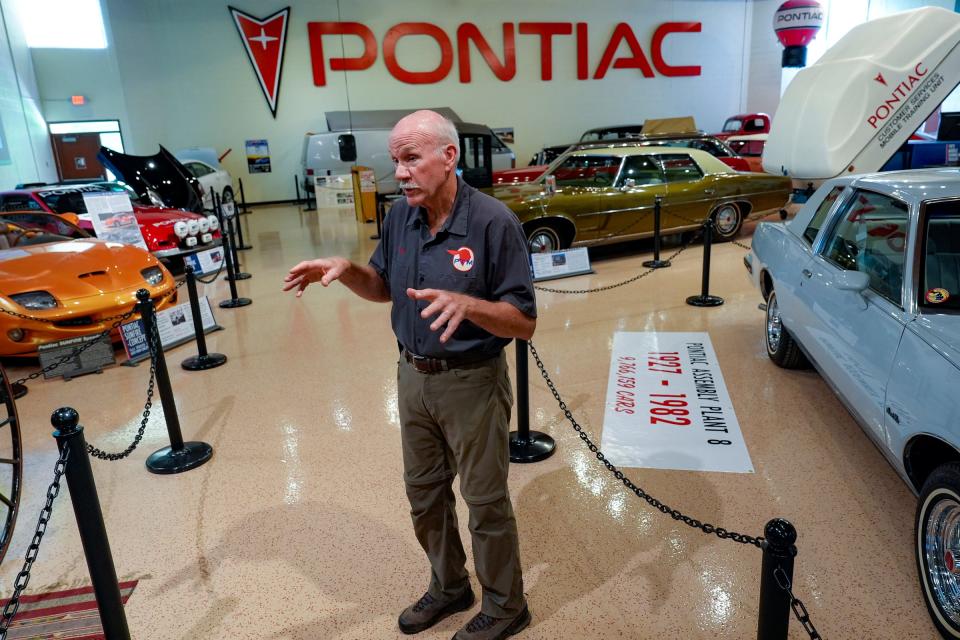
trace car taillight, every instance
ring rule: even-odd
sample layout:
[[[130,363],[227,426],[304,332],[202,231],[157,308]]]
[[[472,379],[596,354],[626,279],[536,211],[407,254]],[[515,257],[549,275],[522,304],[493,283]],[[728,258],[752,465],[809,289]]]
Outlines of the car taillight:
[[[308,176],[313,176],[314,174],[314,170],[312,169],[307,169],[306,174]]]

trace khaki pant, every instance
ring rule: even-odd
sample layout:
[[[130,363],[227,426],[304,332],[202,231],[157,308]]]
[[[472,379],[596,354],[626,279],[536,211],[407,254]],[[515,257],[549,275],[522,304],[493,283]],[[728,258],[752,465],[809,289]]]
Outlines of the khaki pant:
[[[455,476],[460,474],[460,492],[469,509],[469,524],[477,578],[483,588],[481,611],[493,617],[513,617],[522,609],[524,602],[517,529],[507,485],[509,462],[509,419],[513,399],[505,355],[459,369],[432,374],[421,374],[402,358],[398,364],[398,401],[404,464],[404,478],[416,536],[428,557],[432,570],[429,592],[438,599],[458,596],[468,584],[465,553],[460,539],[452,483]]]

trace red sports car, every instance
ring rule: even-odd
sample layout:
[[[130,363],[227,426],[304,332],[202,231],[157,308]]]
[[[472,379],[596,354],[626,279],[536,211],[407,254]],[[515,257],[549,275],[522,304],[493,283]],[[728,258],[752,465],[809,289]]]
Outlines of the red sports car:
[[[121,192],[129,194],[133,207],[133,211],[148,249],[157,257],[166,260],[177,258],[173,262],[181,262],[183,254],[219,245],[220,241],[219,223],[215,215],[202,215],[179,209],[143,204],[138,196],[122,182],[96,182],[83,184],[26,185],[19,189],[0,192],[0,212],[34,210],[60,214],[73,213],[79,217],[79,226],[89,232],[93,232],[92,216],[87,211],[83,197],[84,193]]]

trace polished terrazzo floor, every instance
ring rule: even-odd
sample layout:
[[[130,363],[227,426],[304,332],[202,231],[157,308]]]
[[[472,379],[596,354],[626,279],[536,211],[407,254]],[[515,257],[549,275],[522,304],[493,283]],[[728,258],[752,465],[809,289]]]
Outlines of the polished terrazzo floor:
[[[412,532],[402,483],[395,381],[396,346],[389,327],[389,306],[360,301],[341,286],[312,287],[300,301],[280,290],[288,266],[311,256],[338,254],[365,261],[374,246],[372,225],[356,224],[352,211],[301,212],[293,206],[260,207],[243,221],[254,249],[241,254],[253,279],[238,284],[254,305],[215,313],[225,330],[207,336],[210,349],[229,355],[228,365],[208,372],[184,372],[178,362],[195,352],[190,345],[167,351],[184,437],[213,444],[215,457],[201,468],[175,476],[155,476],[144,469],[145,456],[168,443],[158,405],[139,449],[126,461],[93,463],[118,575],[141,580],[126,609],[132,637],[169,639],[284,638],[307,640],[399,638],[395,616],[427,586],[428,568]],[[767,360],[762,340],[763,315],[742,266],[743,249],[731,244],[714,246],[712,292],[727,299],[723,307],[702,310],[683,303],[700,289],[701,248],[698,243],[675,259],[674,266],[626,286],[587,296],[540,292],[535,345],[576,419],[600,441],[612,337],[615,331],[709,331],[757,472],[741,474],[626,469],[633,481],[661,500],[699,519],[757,536],[776,515],[791,519],[800,533],[795,588],[825,638],[934,638],[917,584],[911,545],[915,499],[816,373],[782,371]],[[525,581],[534,622],[520,639],[754,639],[761,554],[757,549],[699,533],[654,510],[621,487],[580,442],[539,376],[530,385],[531,427],[554,435],[558,453],[543,463],[512,466],[510,487],[518,519]],[[55,407],[69,405],[79,410],[88,440],[104,449],[124,449],[136,430],[145,395],[146,365],[77,378],[30,383],[30,394],[18,402],[26,451],[22,511],[10,552],[0,571],[0,593],[10,595],[57,457],[48,417]],[[58,501],[30,582],[30,592],[80,585],[88,580],[71,506],[64,494]],[[613,283],[637,274],[650,251],[650,242],[594,252],[595,274],[552,283],[572,289]],[[473,614],[463,613],[416,637],[447,639]],[[201,288],[215,302],[229,297],[223,281]],[[8,364],[12,378],[34,369]],[[808,637],[794,621],[789,638]],[[467,541],[465,509],[460,524]]]

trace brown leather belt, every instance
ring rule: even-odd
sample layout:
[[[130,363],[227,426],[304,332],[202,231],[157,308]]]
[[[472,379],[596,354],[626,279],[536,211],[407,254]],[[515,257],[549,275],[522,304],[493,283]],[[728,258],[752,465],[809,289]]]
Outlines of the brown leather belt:
[[[482,363],[498,356],[500,354],[486,354],[456,358],[442,359],[416,355],[412,353],[407,349],[403,349],[403,358],[414,367],[418,372],[426,374],[434,374],[453,369],[462,368],[471,365]]]

